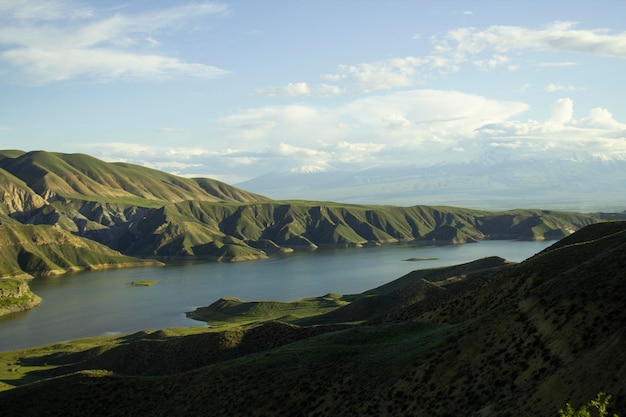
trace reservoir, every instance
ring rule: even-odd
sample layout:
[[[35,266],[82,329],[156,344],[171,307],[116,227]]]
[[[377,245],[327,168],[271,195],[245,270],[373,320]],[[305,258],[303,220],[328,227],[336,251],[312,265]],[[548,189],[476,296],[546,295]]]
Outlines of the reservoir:
[[[186,318],[185,313],[201,306],[207,306],[223,296],[232,296],[247,300],[270,300],[289,301],[300,298],[323,295],[330,292],[349,294],[359,293],[391,281],[413,270],[457,264],[493,255],[520,262],[555,242],[527,241],[484,241],[479,243],[441,246],[386,245],[372,248],[321,250],[276,256],[263,260],[234,263],[220,263],[196,261],[168,263],[165,267],[150,267],[74,273],[53,277],[35,279],[30,282],[31,290],[44,299],[39,306],[29,311],[0,317],[0,351],[29,347],[86,337],[128,333],[145,330],[204,325],[204,323]],[[132,285],[131,281],[148,281],[157,281],[151,286]],[[406,261],[411,258],[424,259],[420,261]]]

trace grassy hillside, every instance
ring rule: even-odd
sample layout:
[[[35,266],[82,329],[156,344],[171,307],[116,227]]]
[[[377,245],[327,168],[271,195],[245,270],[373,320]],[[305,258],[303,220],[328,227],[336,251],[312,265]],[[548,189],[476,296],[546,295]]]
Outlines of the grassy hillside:
[[[143,332],[123,337],[87,340],[0,354],[0,379],[8,389],[0,394],[0,412],[4,416],[41,415],[166,416],[350,416],[354,415],[399,416],[552,416],[569,401],[577,408],[602,390],[614,396],[609,410],[623,415],[626,410],[626,355],[625,350],[626,318],[626,222],[613,222],[587,227],[520,264],[509,263],[499,258],[487,258],[459,266],[417,271],[365,293],[349,296],[335,294],[288,303],[250,302],[225,298],[196,313],[210,321],[211,317],[224,326],[220,330],[201,328],[178,331]]]
[[[152,265],[157,262],[150,260],[143,260],[126,256],[98,243],[71,234],[51,226],[36,225],[6,224],[0,226],[0,276],[43,275],[57,274],[72,270],[109,268],[130,265]]]
[[[158,204],[188,200],[211,201],[262,201],[264,197],[243,191],[215,180],[193,179],[183,178],[156,170],[126,163],[108,163],[84,154],[66,154],[36,151],[20,154],[16,152],[5,152],[0,160],[0,167],[22,180],[39,195],[51,202],[57,200],[79,200],[109,202],[120,202],[128,204],[153,206]]]
[[[599,215],[531,210],[521,210],[502,212],[490,212],[448,207],[432,207],[350,206],[338,204],[301,201],[226,204],[215,204],[207,202],[188,201],[169,205],[157,210],[147,210],[142,218],[123,233],[117,234],[111,240],[109,231],[100,229],[86,232],[85,236],[102,242],[125,253],[149,256],[195,256],[227,259],[234,250],[250,258],[262,256],[267,252],[285,249],[308,250],[327,247],[356,247],[398,242],[445,243],[465,243],[488,239],[554,239],[565,236],[582,227],[603,220]]]

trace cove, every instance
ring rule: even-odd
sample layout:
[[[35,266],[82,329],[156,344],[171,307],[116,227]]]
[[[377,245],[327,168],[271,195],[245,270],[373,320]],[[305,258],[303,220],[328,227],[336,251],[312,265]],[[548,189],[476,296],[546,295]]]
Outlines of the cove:
[[[413,270],[457,264],[493,255],[519,262],[546,248],[554,242],[540,241],[484,241],[470,244],[441,246],[385,245],[380,247],[353,249],[329,249],[275,256],[262,260],[237,263],[220,263],[195,261],[170,263],[166,266],[73,273],[60,276],[34,279],[30,284],[33,291],[44,299],[42,304],[30,311],[0,317],[0,351],[11,350],[100,335],[129,333],[138,331],[203,325],[203,323],[186,318],[185,313],[201,306],[207,306],[223,296],[232,296],[247,300],[267,300],[290,301],[298,298],[321,295],[331,292],[346,294],[359,293],[395,279]],[[155,281],[153,285],[132,285],[133,282]],[[405,261],[408,259],[422,259],[416,262]]]

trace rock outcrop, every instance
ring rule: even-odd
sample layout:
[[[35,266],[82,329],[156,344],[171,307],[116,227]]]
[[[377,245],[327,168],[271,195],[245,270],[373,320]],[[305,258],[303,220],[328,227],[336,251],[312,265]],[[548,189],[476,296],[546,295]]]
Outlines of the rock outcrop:
[[[0,315],[27,310],[37,306],[41,302],[41,298],[32,292],[26,280],[22,279],[4,278],[6,279],[0,279]]]

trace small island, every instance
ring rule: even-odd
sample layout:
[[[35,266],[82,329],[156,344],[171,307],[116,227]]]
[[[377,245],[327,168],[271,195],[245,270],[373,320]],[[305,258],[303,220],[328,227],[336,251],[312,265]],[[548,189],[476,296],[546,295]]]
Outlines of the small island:
[[[404,259],[404,261],[414,262],[425,261],[429,261],[440,260],[440,258],[436,257],[425,258],[413,257],[412,258]]]
[[[131,285],[142,286],[151,286],[155,284],[156,282],[156,280],[146,280],[144,281],[133,281],[132,280]]]

